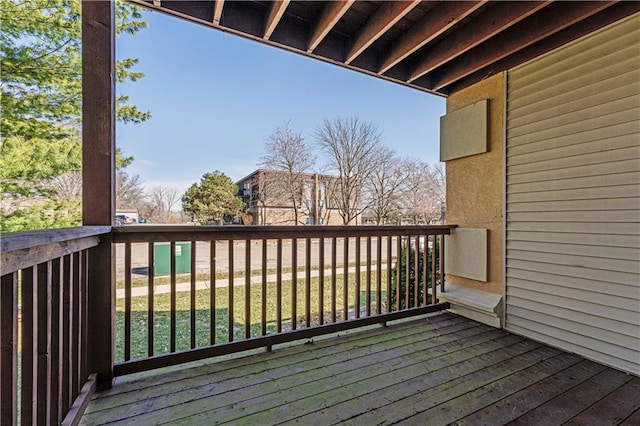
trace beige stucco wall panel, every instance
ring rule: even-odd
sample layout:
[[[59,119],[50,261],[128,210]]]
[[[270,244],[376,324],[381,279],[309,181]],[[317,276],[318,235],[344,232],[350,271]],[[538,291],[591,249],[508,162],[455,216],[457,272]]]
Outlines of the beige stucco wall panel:
[[[487,245],[487,259],[488,265],[486,282],[449,274],[446,276],[448,282],[497,294],[503,294],[503,220],[504,186],[503,168],[504,160],[504,128],[503,113],[505,105],[504,80],[505,73],[500,73],[450,96],[447,100],[447,110],[448,114],[487,99],[487,152],[480,154],[452,160],[446,162],[447,183],[447,222],[465,228],[482,228],[488,230]]]
[[[473,104],[440,117],[440,161],[444,162],[450,160],[487,152],[487,100],[481,100]]]
[[[488,230],[480,228],[457,228],[452,230],[450,235],[445,236],[445,273],[467,278],[479,281],[486,282],[488,277],[487,264],[487,252]]]

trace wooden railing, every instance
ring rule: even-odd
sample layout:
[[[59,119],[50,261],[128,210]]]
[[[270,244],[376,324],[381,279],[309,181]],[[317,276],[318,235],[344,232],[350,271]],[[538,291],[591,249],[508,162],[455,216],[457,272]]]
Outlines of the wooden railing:
[[[0,334],[0,424],[73,424],[77,422],[97,384],[109,388],[113,374],[119,375],[272,345],[444,309],[449,305],[437,301],[438,288],[444,285],[444,237],[454,226],[266,227],[243,227],[134,226],[117,228],[89,227],[1,235]],[[111,324],[116,323],[117,352],[114,366],[111,342]],[[111,312],[114,293],[116,297],[116,321],[103,313]],[[109,288],[112,265],[116,267],[115,289]]]
[[[110,227],[85,227],[24,233],[4,234],[1,239],[0,332],[0,424],[48,424],[71,423],[82,410],[95,384],[95,375],[90,375],[87,362],[88,308],[88,261],[92,247],[97,247],[101,235],[108,235]]]
[[[449,305],[437,302],[438,286],[444,286],[444,237],[454,226],[356,226],[278,227],[228,226],[222,227],[150,226],[129,226],[114,228],[112,236],[116,251],[117,319],[116,340],[117,354],[114,375],[121,375],[246,350],[258,348],[343,330],[446,309]]]

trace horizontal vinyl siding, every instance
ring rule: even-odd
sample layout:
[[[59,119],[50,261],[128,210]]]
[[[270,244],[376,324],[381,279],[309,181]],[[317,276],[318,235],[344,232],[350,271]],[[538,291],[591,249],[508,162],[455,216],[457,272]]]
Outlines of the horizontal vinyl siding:
[[[512,331],[640,375],[640,15],[635,15],[616,24],[508,72],[507,104],[506,289],[506,328]]]

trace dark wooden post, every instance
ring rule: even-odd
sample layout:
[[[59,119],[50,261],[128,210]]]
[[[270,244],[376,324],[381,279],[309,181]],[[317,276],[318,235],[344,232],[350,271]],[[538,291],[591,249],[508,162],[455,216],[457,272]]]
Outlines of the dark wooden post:
[[[113,1],[83,0],[82,5],[82,60],[83,82],[83,225],[112,225],[115,211],[115,9]],[[101,237],[100,245],[92,250],[89,257],[88,320],[88,373],[98,373],[98,388],[109,388],[113,381],[114,342],[115,291],[112,285],[113,274],[111,237]]]

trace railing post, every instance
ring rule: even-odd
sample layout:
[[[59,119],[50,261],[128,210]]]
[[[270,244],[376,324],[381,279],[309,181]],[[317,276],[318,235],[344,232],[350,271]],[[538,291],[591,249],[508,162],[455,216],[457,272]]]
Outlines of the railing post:
[[[100,244],[89,252],[88,278],[89,282],[88,289],[87,318],[87,352],[88,374],[97,373],[98,383],[98,389],[110,388],[113,380],[113,367],[115,360],[115,335],[114,331],[115,309],[115,290],[112,285],[113,267],[111,260],[114,254],[111,235],[105,235],[100,238]]]
[[[115,2],[110,1],[95,1],[83,0],[82,5],[82,20],[83,126],[83,225],[112,225],[115,208]],[[98,247],[92,249],[89,256],[88,295],[88,373],[97,373],[99,388],[108,388],[112,385],[114,356],[114,333],[113,328],[115,291],[112,285],[113,273],[111,236],[103,236]]]

